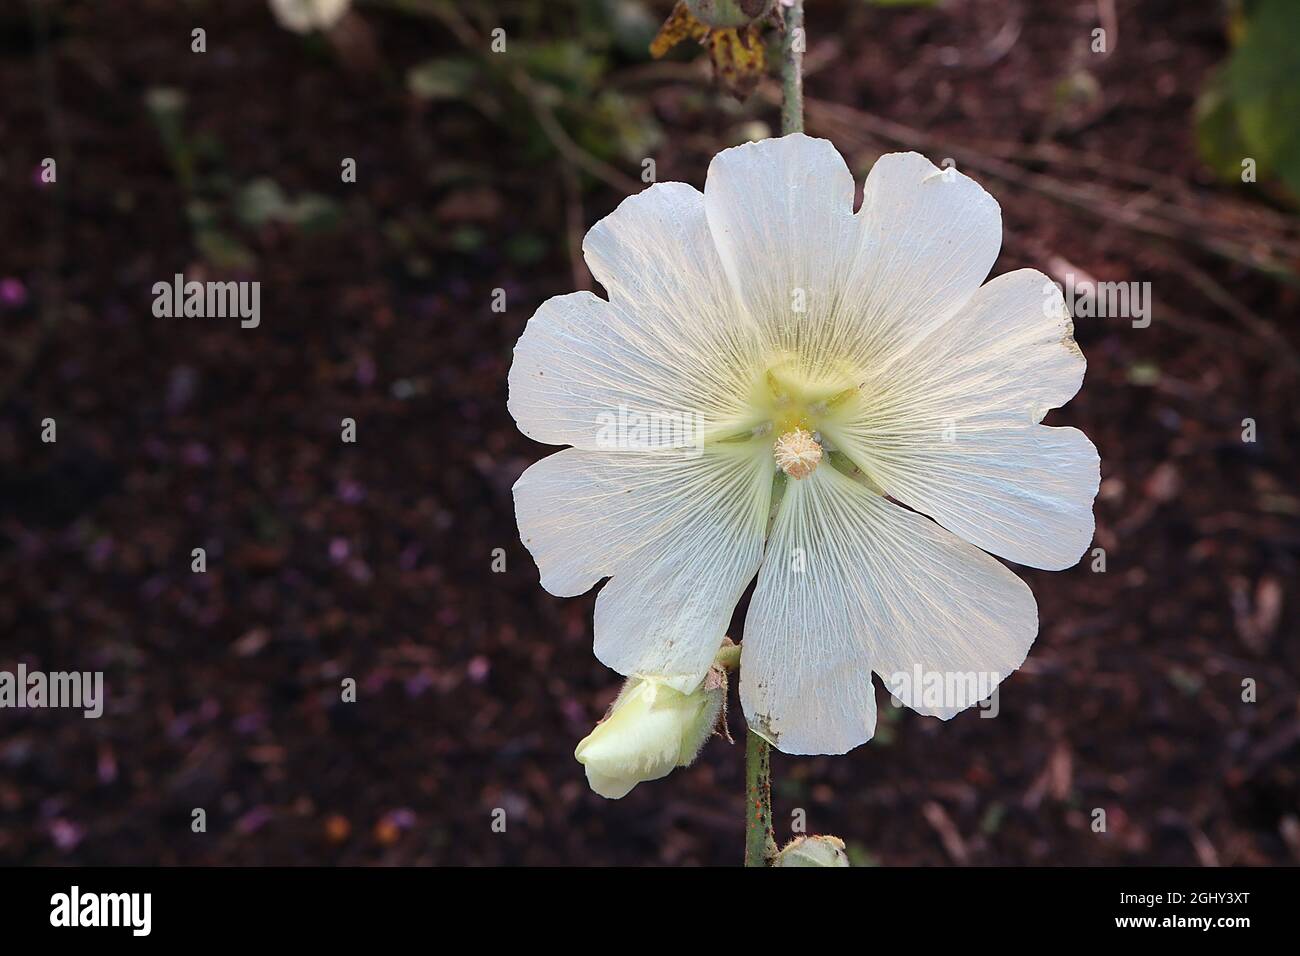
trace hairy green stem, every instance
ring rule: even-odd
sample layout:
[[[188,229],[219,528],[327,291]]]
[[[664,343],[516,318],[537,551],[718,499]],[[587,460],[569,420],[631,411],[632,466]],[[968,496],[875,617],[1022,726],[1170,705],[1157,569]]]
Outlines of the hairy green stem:
[[[770,771],[770,744],[747,728],[746,740],[745,867],[759,867],[769,865],[777,852],[772,823]],[[782,108],[782,135],[803,131],[802,61],[805,44],[803,0],[793,0],[784,10],[784,34],[782,48],[783,99]]]
[[[745,849],[744,866],[749,867],[760,867],[768,865],[776,854],[777,849],[773,833],[770,785],[770,745],[751,730],[746,731],[746,756]]]
[[[782,46],[783,100],[782,105],[782,135],[804,131],[802,59],[806,43],[805,38],[803,0],[794,0],[785,8],[784,19],[785,28]]]
[[[729,672],[737,670],[740,664],[741,648],[727,640],[715,656],[714,663],[722,667]]]

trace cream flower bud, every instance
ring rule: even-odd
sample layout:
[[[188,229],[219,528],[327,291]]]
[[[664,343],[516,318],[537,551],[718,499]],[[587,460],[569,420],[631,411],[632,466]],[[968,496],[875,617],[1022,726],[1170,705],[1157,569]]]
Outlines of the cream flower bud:
[[[661,679],[634,677],[628,680],[606,716],[576,748],[574,757],[584,765],[591,789],[607,799],[620,799],[641,782],[662,778],[677,767],[691,764],[714,730],[725,701],[727,679],[719,667],[712,668],[702,685],[688,694],[674,689]]]
[[[771,865],[783,867],[849,867],[850,863],[845,848],[844,842],[837,837],[826,835],[808,837],[804,836],[797,837],[778,853]]]
[[[271,9],[281,26],[291,31],[305,34],[314,30],[327,30],[342,18],[349,8],[351,0],[270,0]]]

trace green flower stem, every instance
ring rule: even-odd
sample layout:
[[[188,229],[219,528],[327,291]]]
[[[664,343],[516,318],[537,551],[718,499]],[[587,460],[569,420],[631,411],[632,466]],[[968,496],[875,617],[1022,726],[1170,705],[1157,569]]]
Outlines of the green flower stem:
[[[751,730],[746,731],[745,867],[760,867],[769,865],[777,852],[772,823],[770,771],[770,744]],[[784,34],[782,48],[783,101],[782,106],[782,135],[803,131],[802,51],[805,44],[803,26],[804,21],[803,0],[793,0],[784,10]]]
[[[804,130],[802,64],[805,41],[803,0],[794,0],[785,10],[784,20],[785,26],[782,48],[783,99],[782,106],[782,136]]]
[[[773,834],[770,783],[770,745],[751,730],[747,730],[746,745],[745,857],[744,862],[745,867],[761,867],[769,865],[778,851]]]

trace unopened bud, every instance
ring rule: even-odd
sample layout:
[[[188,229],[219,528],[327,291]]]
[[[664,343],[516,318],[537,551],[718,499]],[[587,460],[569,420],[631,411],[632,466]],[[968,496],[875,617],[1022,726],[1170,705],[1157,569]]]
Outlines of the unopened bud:
[[[306,33],[316,30],[327,30],[343,17],[350,5],[351,0],[270,0],[270,6],[276,18],[282,26],[294,32]]]
[[[850,863],[845,848],[844,842],[837,837],[826,835],[797,837],[778,853],[771,865],[783,867],[849,867]]]
[[[662,778],[677,767],[691,764],[715,729],[725,702],[727,682],[722,668],[715,666],[700,686],[688,694],[674,689],[661,679],[652,677],[630,677],[605,718],[578,744],[574,757],[585,766],[591,790],[609,799],[620,799],[641,782]]]

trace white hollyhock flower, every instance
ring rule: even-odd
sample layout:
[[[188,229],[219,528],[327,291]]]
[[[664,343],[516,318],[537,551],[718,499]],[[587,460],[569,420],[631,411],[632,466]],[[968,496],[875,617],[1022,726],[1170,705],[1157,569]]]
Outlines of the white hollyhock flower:
[[[946,718],[973,704],[1022,663],[1037,632],[1037,608],[1028,586],[990,554],[1039,569],[1073,566],[1091,541],[1100,463],[1095,448],[1078,429],[1041,426],[1043,415],[1077,393],[1085,368],[1061,294],[1042,273],[1023,269],[983,283],[1001,247],[1000,207],[975,181],[913,153],[883,155],[869,173],[857,214],[852,175],[830,142],[798,134],[726,149],[711,162],[703,194],[683,183],[660,183],[628,199],[586,234],[583,253],[610,300],[584,292],[555,297],[542,304],[517,343],[508,406],[524,434],[544,443],[571,446],[529,468],[514,487],[521,538],[537,560],[544,588],[559,596],[578,595],[609,576],[595,604],[595,653],[624,675],[653,675],[686,692],[702,682],[740,595],[759,574],[744,629],[740,694],[750,726],[787,754],[843,753],[871,738],[876,721],[872,670],[913,710]],[[698,424],[694,443],[667,429],[610,426],[655,417]],[[936,676],[944,693],[925,693]]]
[[[314,30],[325,30],[331,27],[341,19],[351,5],[351,0],[270,0],[271,10],[282,27],[292,31],[305,34]]]

